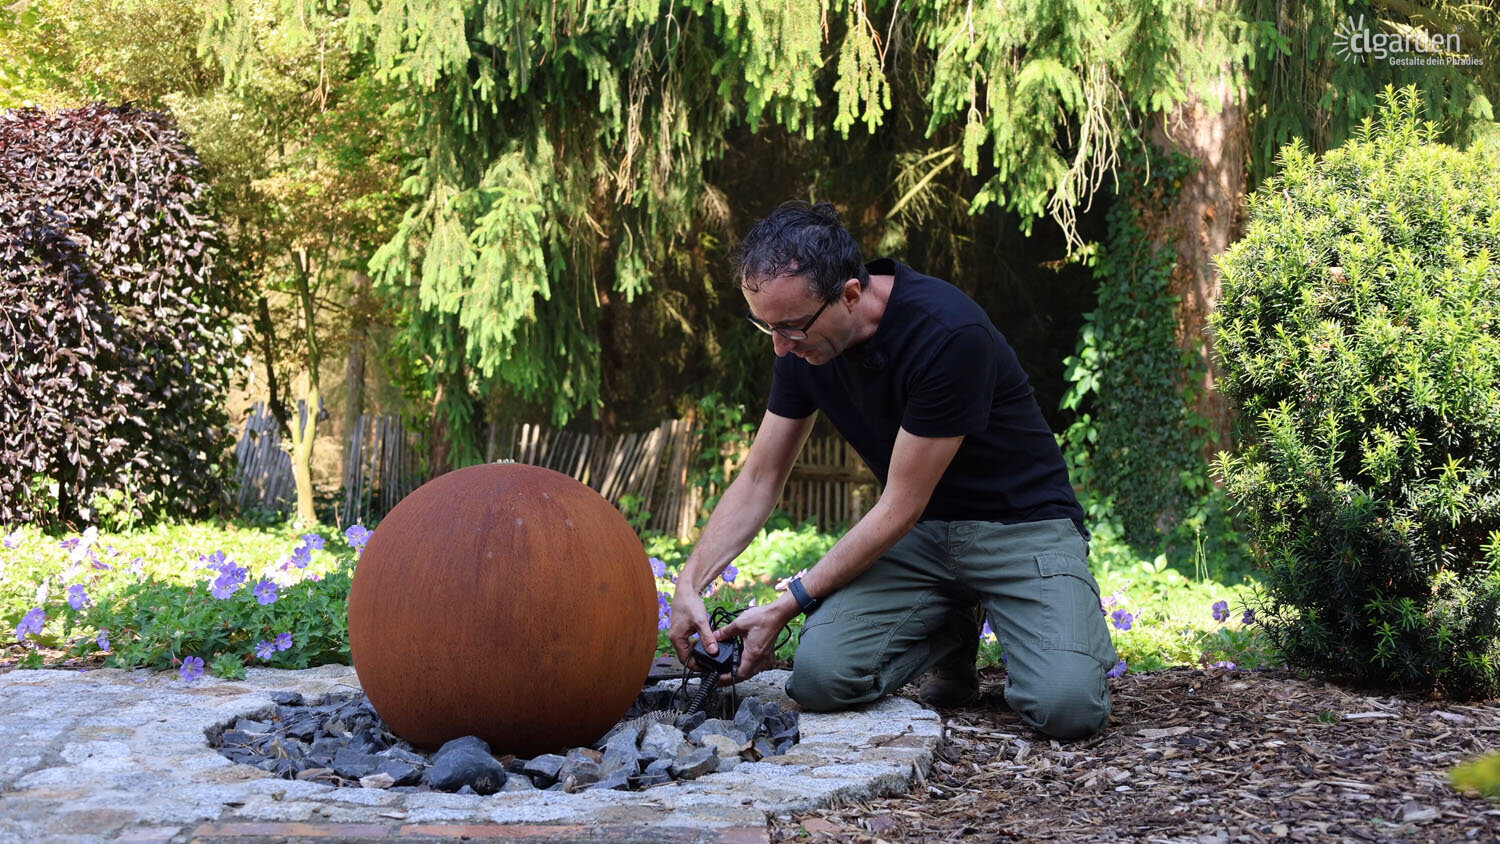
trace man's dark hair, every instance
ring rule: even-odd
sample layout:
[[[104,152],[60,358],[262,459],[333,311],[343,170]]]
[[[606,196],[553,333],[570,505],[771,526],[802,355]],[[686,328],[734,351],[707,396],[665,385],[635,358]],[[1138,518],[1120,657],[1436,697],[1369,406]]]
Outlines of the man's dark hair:
[[[743,289],[756,290],[763,282],[786,276],[804,276],[809,282],[810,292],[828,302],[839,295],[848,279],[857,278],[863,288],[868,286],[869,276],[854,238],[841,223],[838,213],[831,203],[823,202],[812,205],[803,201],[790,201],[782,204],[749,231],[734,256],[736,281]]]

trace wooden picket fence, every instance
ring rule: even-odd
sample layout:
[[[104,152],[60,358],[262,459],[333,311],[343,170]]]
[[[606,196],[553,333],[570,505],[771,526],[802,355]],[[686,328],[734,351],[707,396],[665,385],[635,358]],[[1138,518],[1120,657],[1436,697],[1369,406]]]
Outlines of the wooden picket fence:
[[[631,517],[649,512],[644,526],[692,540],[697,532],[705,495],[719,492],[688,483],[703,444],[703,433],[691,419],[667,420],[650,431],[599,435],[526,423],[492,427],[486,446],[486,461],[508,460],[551,468],[589,485]],[[347,440],[342,504],[338,516],[343,525],[375,522],[422,483],[423,445],[398,416],[361,416]],[[878,496],[877,480],[842,437],[811,437],[799,456],[779,505],[796,523],[813,519],[823,530],[856,522]],[[274,418],[258,403],[246,424],[246,433],[239,443],[240,509],[290,509],[295,504],[290,459],[280,441]],[[723,456],[726,475],[732,477],[745,454]]]
[[[421,484],[420,460],[421,443],[415,434],[408,432],[401,415],[361,415],[347,436],[345,467],[342,488],[345,494],[340,516],[342,525],[368,524],[384,516],[403,498]]]
[[[261,401],[253,405],[236,448],[237,507],[240,512],[263,511],[289,512],[296,504],[290,454],[283,448],[278,422]],[[305,415],[305,403],[299,401],[299,412]]]

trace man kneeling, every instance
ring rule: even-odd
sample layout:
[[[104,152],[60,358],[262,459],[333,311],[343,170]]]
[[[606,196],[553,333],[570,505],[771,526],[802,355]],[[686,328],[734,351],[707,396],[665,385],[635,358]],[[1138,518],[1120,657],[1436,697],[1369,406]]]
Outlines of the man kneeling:
[[[978,607],[985,611],[1007,657],[1006,701],[1026,722],[1052,738],[1081,738],[1104,728],[1110,707],[1105,674],[1116,658],[1100,607],[1099,589],[1087,566],[1088,537],[1062,456],[1014,352],[979,305],[952,285],[885,257],[867,263],[830,204],[785,203],[749,231],[737,256],[736,281],[749,307],[748,320],[771,337],[776,357],[768,406],[743,468],[727,488],[678,579],[669,634],[679,658],[689,661],[694,633],[715,653],[717,640],[744,637],[740,679],[771,667],[776,637],[796,614],[806,614],[787,694],[809,710],[835,710],[876,700],[935,668],[923,696],[938,705],[959,705],[977,697]],[[748,609],[718,632],[711,628],[701,594],[765,525],[819,410],[850,443],[884,484],[879,501],[815,566],[790,582],[774,603]]]

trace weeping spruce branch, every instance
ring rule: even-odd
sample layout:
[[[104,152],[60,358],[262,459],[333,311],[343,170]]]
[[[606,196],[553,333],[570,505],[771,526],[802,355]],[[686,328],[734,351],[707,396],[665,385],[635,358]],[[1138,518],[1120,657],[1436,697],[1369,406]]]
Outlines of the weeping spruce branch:
[[[369,58],[374,79],[404,93],[396,107],[413,116],[407,213],[369,266],[379,292],[412,315],[405,340],[417,356],[439,362],[427,372],[433,390],[446,379],[445,402],[470,403],[445,415],[457,425],[474,424],[474,396],[499,391],[549,407],[557,423],[599,407],[601,300],[614,294],[628,301],[648,292],[676,255],[692,250],[703,213],[724,195],[706,176],[723,163],[733,132],[782,133],[812,141],[825,132],[886,134],[892,101],[920,102],[923,111],[906,117],[928,139],[918,155],[958,144],[934,162],[935,172],[960,167],[976,187],[965,198],[972,214],[994,206],[1018,214],[1025,226],[1050,214],[1072,235],[1075,207],[1087,201],[1114,165],[1114,149],[1135,124],[1132,115],[1165,110],[1213,81],[1224,62],[1237,60],[1234,18],[1186,0],[1154,5],[1128,2],[1027,4],[790,0],[556,3],[426,0],[313,4],[270,0],[279,15],[321,33],[340,30],[352,52]],[[253,0],[222,0],[209,11],[205,43],[241,44],[221,57],[230,82],[254,72],[253,51],[243,45],[244,18],[267,5]],[[897,181],[892,172],[871,174],[879,182]]]

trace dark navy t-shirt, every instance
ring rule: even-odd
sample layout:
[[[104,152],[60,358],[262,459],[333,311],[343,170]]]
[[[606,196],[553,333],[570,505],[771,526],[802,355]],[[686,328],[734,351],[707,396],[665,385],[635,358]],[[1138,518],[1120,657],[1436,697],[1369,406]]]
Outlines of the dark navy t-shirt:
[[[1077,503],[1056,438],[1043,418],[1026,375],[1012,349],[977,302],[947,282],[915,272],[893,259],[878,259],[866,265],[872,275],[895,275],[890,297],[875,335],[819,367],[791,354],[776,359],[768,410],[786,418],[804,418],[821,409],[885,484],[898,428],[923,437],[966,437],[931,498],[921,520],[976,520],[1016,523],[1069,517],[1082,529],[1083,512]]]

